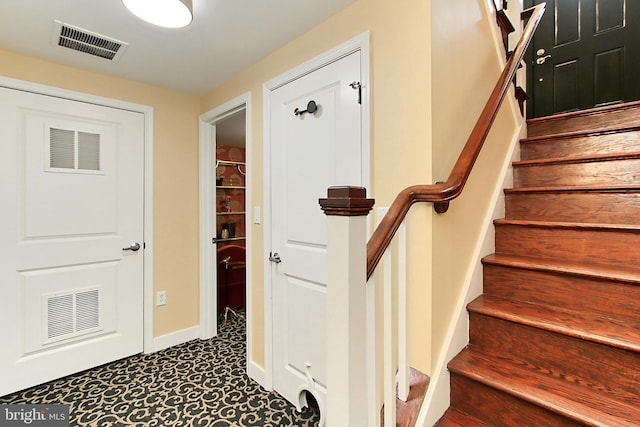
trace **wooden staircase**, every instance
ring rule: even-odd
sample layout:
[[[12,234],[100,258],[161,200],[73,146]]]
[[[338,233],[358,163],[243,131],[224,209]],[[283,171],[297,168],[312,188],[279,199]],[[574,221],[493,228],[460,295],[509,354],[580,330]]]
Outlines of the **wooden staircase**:
[[[451,374],[451,406],[435,426],[508,426],[512,427],[571,426],[640,426],[640,102],[636,102],[528,121],[528,138],[521,142],[521,161],[514,163],[514,188],[506,191],[506,218],[495,221],[495,254],[484,258],[484,294],[469,304],[470,343],[448,366]]]

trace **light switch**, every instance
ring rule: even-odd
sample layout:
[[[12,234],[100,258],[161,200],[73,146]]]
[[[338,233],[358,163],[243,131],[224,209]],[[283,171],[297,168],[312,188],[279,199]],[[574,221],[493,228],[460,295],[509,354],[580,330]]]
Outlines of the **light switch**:
[[[261,222],[261,212],[260,207],[256,206],[254,207],[253,218],[253,223],[256,224],[260,224]]]

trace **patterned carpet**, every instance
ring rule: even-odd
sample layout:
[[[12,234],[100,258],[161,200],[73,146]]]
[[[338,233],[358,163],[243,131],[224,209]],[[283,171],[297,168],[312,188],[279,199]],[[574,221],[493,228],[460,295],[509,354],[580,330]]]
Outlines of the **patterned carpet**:
[[[306,409],[301,413],[276,393],[266,391],[245,374],[245,327],[243,319],[230,318],[226,326],[222,328],[216,338],[204,341],[196,340],[152,354],[138,355],[0,398],[0,404],[18,403],[39,404],[70,404],[70,425],[98,427],[121,426],[278,426],[318,426],[319,415],[316,409]]]

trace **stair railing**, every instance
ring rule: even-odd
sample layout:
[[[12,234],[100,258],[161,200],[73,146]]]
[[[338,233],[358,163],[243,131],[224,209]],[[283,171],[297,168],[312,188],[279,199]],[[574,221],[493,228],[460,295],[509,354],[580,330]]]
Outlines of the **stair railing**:
[[[544,3],[522,12],[521,17],[528,22],[516,47],[510,56],[493,90],[447,180],[433,185],[413,185],[401,191],[390,206],[367,243],[366,217],[372,208],[375,200],[366,198],[366,189],[357,187],[330,187],[327,198],[319,201],[327,217],[327,256],[328,260],[327,295],[327,386],[326,421],[330,427],[379,426],[381,402],[385,402],[383,426],[396,426],[396,394],[402,400],[406,400],[409,390],[409,370],[406,353],[406,299],[403,286],[406,267],[392,263],[392,258],[403,262],[406,243],[404,231],[399,232],[396,253],[390,251],[390,245],[400,230],[404,230],[404,222],[410,207],[416,202],[431,202],[438,213],[446,213],[450,202],[461,194],[479,154],[543,14],[545,7]],[[383,283],[383,341],[381,345],[377,336],[378,308],[375,285],[370,282],[382,257],[386,260],[380,279]],[[394,293],[394,282],[399,286]],[[379,358],[381,347],[383,358]]]
[[[390,207],[387,213],[372,235],[367,245],[367,278],[370,277],[396,232],[399,226],[404,220],[411,206],[417,202],[432,202],[437,213],[443,213],[447,211],[450,201],[456,198],[461,194],[493,123],[497,115],[502,102],[529,45],[540,20],[544,12],[545,2],[523,13],[525,17],[530,15],[529,21],[514,52],[510,57],[494,88],[448,178],[445,182],[431,185],[417,185],[409,187],[400,192]]]

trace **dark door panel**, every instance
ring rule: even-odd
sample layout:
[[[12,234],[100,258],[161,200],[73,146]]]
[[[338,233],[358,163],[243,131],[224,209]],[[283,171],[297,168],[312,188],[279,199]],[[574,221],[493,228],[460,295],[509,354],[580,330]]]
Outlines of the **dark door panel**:
[[[528,117],[535,117],[640,99],[640,0],[546,0],[546,11],[534,38],[528,56],[528,88],[531,98],[528,108]],[[544,2],[541,0],[529,1],[529,6]]]

